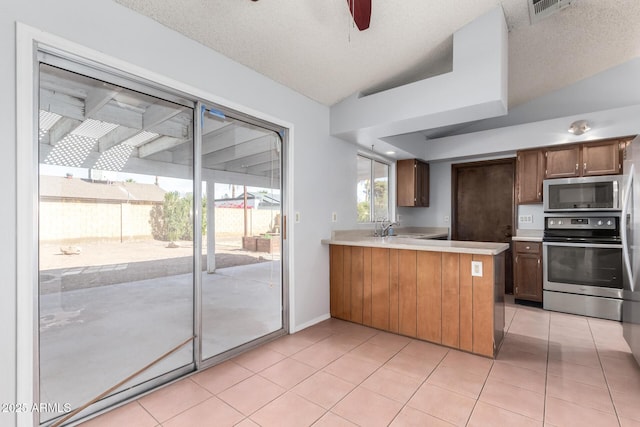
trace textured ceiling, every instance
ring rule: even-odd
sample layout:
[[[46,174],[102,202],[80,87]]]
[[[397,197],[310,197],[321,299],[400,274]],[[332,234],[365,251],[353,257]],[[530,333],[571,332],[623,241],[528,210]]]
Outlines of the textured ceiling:
[[[355,93],[371,93],[451,70],[452,33],[497,5],[502,5],[509,28],[509,107],[517,105],[575,82],[640,55],[640,0],[576,0],[567,8],[533,25],[529,23],[527,0],[373,0],[370,29],[360,32],[352,27],[346,0],[180,0],[114,0],[147,16],[325,105],[332,105]]]

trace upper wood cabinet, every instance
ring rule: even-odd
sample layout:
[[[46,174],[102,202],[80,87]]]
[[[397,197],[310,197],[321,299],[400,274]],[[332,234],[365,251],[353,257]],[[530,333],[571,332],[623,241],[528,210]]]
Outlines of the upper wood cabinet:
[[[622,163],[620,154],[621,148],[619,139],[611,141],[597,142],[583,144],[582,149],[582,176],[591,176],[615,174],[622,173]]]
[[[555,178],[563,178],[576,177],[580,176],[581,171],[580,166],[580,145],[571,145],[554,148],[550,148],[545,150],[546,165],[545,176],[546,179]]]
[[[408,159],[406,160],[398,160],[396,168],[397,172],[397,206],[406,207],[429,207],[429,164],[416,159]]]
[[[517,204],[527,204],[542,203],[542,187],[544,176],[544,153],[541,149],[520,151],[517,154],[516,181]]]
[[[613,139],[607,140],[566,146],[554,148],[545,149],[546,165],[545,178],[564,178],[586,176],[593,176],[617,174],[622,173],[622,152],[627,140]]]

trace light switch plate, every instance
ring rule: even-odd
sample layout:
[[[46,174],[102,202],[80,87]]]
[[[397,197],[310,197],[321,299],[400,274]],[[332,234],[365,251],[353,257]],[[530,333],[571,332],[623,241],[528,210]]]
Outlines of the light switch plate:
[[[519,223],[524,224],[531,224],[533,223],[533,219],[532,215],[520,215],[519,218]]]
[[[300,212],[295,212],[295,223],[299,223],[301,219],[301,215]]]
[[[483,265],[481,261],[472,261],[471,266],[471,272],[472,276],[481,277],[483,276]]]
[[[333,223],[337,222],[338,218],[337,220],[337,212],[333,212],[332,215],[332,222],[335,222]]]

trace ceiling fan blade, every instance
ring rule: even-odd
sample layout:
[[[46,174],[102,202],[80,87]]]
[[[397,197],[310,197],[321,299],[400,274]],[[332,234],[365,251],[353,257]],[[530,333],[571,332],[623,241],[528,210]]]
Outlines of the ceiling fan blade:
[[[351,14],[353,17],[357,27],[361,31],[365,30],[369,27],[370,23],[371,11],[371,0],[347,0]]]

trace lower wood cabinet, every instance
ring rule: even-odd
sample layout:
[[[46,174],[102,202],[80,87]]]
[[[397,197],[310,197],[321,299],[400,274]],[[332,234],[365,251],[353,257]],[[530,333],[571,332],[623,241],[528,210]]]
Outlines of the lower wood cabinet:
[[[515,241],[514,246],[514,298],[519,299],[541,302],[543,295],[542,244],[538,242],[533,242]]]
[[[504,324],[504,254],[495,256],[334,245],[330,245],[330,305],[331,316],[399,334],[432,342],[490,357],[494,357],[494,350],[502,339]],[[483,261],[483,277],[471,277],[471,261]]]

